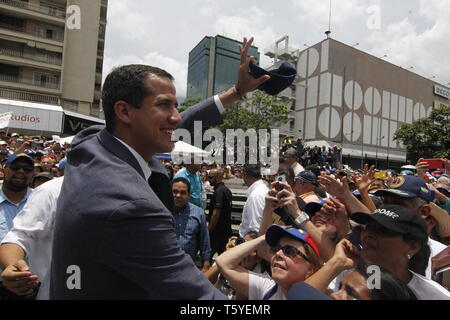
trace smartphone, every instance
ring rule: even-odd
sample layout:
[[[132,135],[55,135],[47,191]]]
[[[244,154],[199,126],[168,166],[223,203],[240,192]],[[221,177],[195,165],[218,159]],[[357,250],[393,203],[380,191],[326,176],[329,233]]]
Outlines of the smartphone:
[[[424,162],[428,163],[428,167],[431,169],[439,169],[444,167],[441,159],[436,159],[436,158],[434,159],[423,159],[422,162]]]
[[[283,173],[283,174],[278,175],[275,180],[275,181],[279,181],[280,182],[288,184],[287,183],[287,179],[286,174]]]
[[[361,239],[361,233],[362,229],[360,227],[354,228],[354,230],[350,233],[343,237],[350,241],[357,250],[360,251],[362,250],[362,246],[360,242],[361,242],[360,237]]]
[[[389,176],[388,175],[386,171],[383,171],[379,172],[375,172],[374,177],[380,179],[385,179]]]

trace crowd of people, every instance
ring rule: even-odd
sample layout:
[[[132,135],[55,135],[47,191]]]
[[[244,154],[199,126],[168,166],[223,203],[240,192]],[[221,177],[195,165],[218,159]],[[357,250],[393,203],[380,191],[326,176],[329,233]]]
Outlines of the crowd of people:
[[[172,76],[162,69],[143,65],[129,65],[116,68],[105,79],[101,95],[107,126],[92,126],[79,133],[70,146],[40,137],[1,136],[3,183],[0,193],[0,262],[1,274],[0,299],[196,299],[219,300],[230,299],[269,300],[299,299],[378,300],[449,300],[448,266],[450,230],[450,159],[440,159],[441,169],[430,168],[428,162],[419,159],[413,174],[378,170],[372,166],[357,170],[341,169],[339,148],[304,148],[301,141],[283,146],[279,171],[273,175],[259,164],[227,165],[177,164],[158,160],[154,155],[170,152],[175,144],[170,139],[176,127],[193,131],[193,120],[203,120],[203,130],[220,123],[222,111],[249,92],[272,80],[267,74],[256,79],[247,72],[254,59],[246,54],[253,41],[245,38],[240,48],[241,61],[236,85],[226,91],[189,108],[180,115]],[[231,218],[233,195],[227,182],[233,179],[241,179],[246,188],[246,199],[237,236],[232,233]],[[48,177],[38,187],[35,180],[44,174]]]

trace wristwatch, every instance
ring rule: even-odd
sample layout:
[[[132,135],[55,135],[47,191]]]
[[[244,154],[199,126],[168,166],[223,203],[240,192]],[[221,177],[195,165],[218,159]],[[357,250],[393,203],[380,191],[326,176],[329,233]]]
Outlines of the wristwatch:
[[[294,228],[300,229],[302,224],[308,220],[309,220],[309,218],[308,214],[303,211],[301,211],[300,215],[294,220],[292,224]]]

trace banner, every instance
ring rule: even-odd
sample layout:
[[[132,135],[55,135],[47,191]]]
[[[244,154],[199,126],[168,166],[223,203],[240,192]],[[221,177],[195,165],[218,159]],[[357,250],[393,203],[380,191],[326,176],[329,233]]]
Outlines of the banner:
[[[8,112],[0,114],[0,129],[6,128],[10,126],[9,125],[12,115],[12,112]]]

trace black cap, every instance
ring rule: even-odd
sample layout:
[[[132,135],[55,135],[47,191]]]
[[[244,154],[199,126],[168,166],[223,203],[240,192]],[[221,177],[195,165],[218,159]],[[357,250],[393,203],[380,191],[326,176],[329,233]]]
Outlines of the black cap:
[[[285,61],[281,65],[278,69],[267,71],[259,67],[252,63],[249,65],[250,70],[249,72],[253,77],[258,78],[265,75],[269,75],[271,78],[267,81],[257,88],[263,91],[270,95],[275,95],[279,93],[288,87],[292,84],[297,74],[296,69],[289,63]]]
[[[351,219],[360,224],[366,224],[371,221],[375,221],[387,229],[400,234],[407,234],[418,240],[422,241],[424,243],[428,241],[427,227],[424,219],[414,212],[400,205],[383,205],[371,214],[363,213],[354,213],[351,217]]]
[[[307,183],[311,184],[315,186],[318,186],[317,179],[316,175],[311,171],[302,171],[296,176],[295,176],[294,180],[300,180]]]

